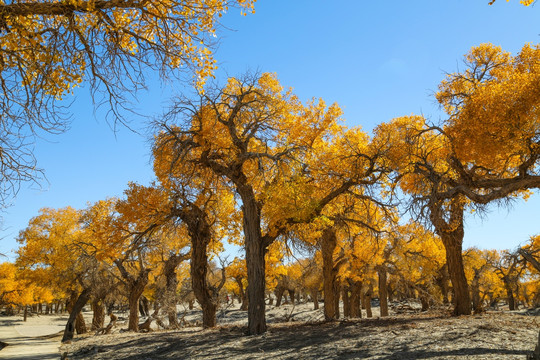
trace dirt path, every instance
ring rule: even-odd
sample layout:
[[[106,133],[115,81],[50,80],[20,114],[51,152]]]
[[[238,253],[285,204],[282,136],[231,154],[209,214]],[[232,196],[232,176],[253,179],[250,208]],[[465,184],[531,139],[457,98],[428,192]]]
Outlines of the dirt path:
[[[11,317],[0,317],[0,341],[6,345],[0,352],[0,359],[20,360],[41,359],[60,359],[60,354],[59,350],[60,342],[60,337],[58,333],[61,328],[61,322],[59,318],[51,319],[29,319],[28,323],[24,323],[21,318],[15,316]]]

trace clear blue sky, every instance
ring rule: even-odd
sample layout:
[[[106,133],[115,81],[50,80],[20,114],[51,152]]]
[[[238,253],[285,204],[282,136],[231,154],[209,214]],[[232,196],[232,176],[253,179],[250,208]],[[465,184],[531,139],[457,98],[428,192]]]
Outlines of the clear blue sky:
[[[227,75],[237,75],[249,70],[276,72],[283,85],[292,87],[301,98],[321,97],[329,103],[338,102],[344,110],[348,126],[361,125],[368,133],[379,123],[398,116],[420,113],[435,120],[442,116],[432,96],[445,72],[454,72],[461,64],[462,56],[474,45],[490,42],[515,53],[526,43],[540,43],[540,5],[527,8],[519,4],[518,0],[499,0],[491,7],[486,0],[361,1],[355,0],[323,1],[319,0],[259,0],[256,4],[256,13],[243,17],[236,8],[223,18],[224,29],[219,32],[220,43],[216,55],[220,68],[216,75],[222,79]],[[113,196],[120,196],[130,180],[147,185],[153,177],[150,161],[150,147],[147,139],[124,128],[114,134],[99,112],[95,113],[86,91],[82,89],[76,93],[72,128],[61,136],[47,136],[36,143],[35,152],[39,166],[45,170],[48,181],[41,189],[22,187],[13,204],[3,215],[4,224],[1,233],[0,252],[7,253],[18,246],[14,239],[41,207],[85,207],[87,203]],[[471,217],[467,220],[465,246],[475,245],[484,248],[512,248],[526,241],[529,236],[540,232],[540,196],[535,195],[526,203],[517,201],[512,209],[498,211],[495,207],[484,221]],[[149,94],[141,94],[142,101],[137,107],[146,114],[158,114],[167,103],[168,91],[155,86]],[[132,126],[143,128],[141,121],[137,119]]]

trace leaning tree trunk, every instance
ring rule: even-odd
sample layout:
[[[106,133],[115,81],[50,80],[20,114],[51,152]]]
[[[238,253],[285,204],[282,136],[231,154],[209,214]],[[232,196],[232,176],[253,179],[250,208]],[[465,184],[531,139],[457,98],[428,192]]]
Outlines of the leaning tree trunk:
[[[67,322],[62,340],[62,342],[70,341],[73,339],[75,330],[75,323],[78,316],[81,315],[81,311],[90,298],[91,292],[91,288],[85,288],[78,297],[73,305]]]
[[[388,300],[387,277],[387,271],[385,266],[382,265],[377,268],[378,276],[379,295],[380,309],[380,317],[384,317],[388,316]]]

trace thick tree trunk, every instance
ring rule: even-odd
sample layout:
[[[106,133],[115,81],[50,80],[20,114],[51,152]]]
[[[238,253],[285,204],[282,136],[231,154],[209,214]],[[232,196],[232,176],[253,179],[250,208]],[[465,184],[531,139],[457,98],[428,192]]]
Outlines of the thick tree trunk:
[[[439,271],[439,275],[436,280],[436,282],[440,289],[443,300],[443,304],[448,304],[449,302],[449,291],[448,280],[449,282],[448,267],[446,263],[445,264]]]
[[[474,313],[477,314],[481,313],[484,311],[481,298],[480,295],[480,288],[479,281],[480,273],[476,270],[473,279],[471,283],[472,303]]]
[[[516,304],[513,290],[510,284],[505,282],[505,288],[507,296],[507,302],[509,306],[509,310],[511,311],[516,310]]]
[[[139,298],[143,291],[138,291],[132,288],[128,299],[129,305],[128,331],[138,332],[139,328],[138,329],[139,319]]]
[[[364,295],[363,299],[365,302],[366,316],[367,318],[371,318],[372,316],[372,311],[371,302],[373,291],[371,284],[368,288],[368,289]]]
[[[105,314],[105,310],[104,305],[102,299],[95,298],[92,302],[93,316],[91,329],[96,330],[104,327]]]
[[[128,272],[121,261],[117,260],[115,263],[125,281],[129,293],[128,296],[129,312],[128,327],[128,331],[138,331],[139,311],[139,300],[144,291],[145,288],[148,283],[149,279],[148,277],[150,270],[142,268],[140,268],[136,278]]]
[[[90,288],[86,288],[80,294],[75,302],[72,306],[68,320],[66,326],[62,340],[62,342],[70,341],[74,338],[75,326],[76,319],[80,316],[82,316],[81,311],[90,298],[91,291]],[[84,324],[84,320],[82,323]]]
[[[383,264],[382,266],[378,267],[378,282],[379,290],[380,312],[380,317],[384,317],[388,316],[388,298],[387,277],[387,273],[386,268]]]
[[[265,250],[261,240],[257,241],[256,240],[248,241],[246,238],[246,260],[248,280],[247,294],[248,302],[248,335],[256,335],[264,333],[266,330],[265,303],[264,299],[265,287]],[[260,227],[255,228],[252,224],[245,225],[249,232],[260,233]],[[255,220],[253,219],[245,219],[246,224]],[[252,234],[248,237],[256,238],[257,234]]]
[[[176,293],[178,286],[178,282],[176,273],[176,269],[180,262],[183,261],[184,257],[174,254],[167,259],[164,264],[164,274],[166,281],[166,285],[164,294],[162,299],[162,303],[167,314],[169,324],[169,328],[177,329],[179,326],[177,317],[176,302]]]
[[[150,315],[149,310],[149,301],[146,297],[141,295],[139,299],[139,311],[141,316],[146,317]]]
[[[468,285],[464,270],[462,254],[462,249],[463,231],[455,231],[451,233],[444,233],[440,234],[446,250],[446,256],[451,284],[452,282],[454,309],[453,314],[457,316],[460,315],[471,315],[471,303]]]
[[[28,311],[28,305],[26,305],[24,306],[24,310],[23,321],[25,322],[27,321]]]
[[[208,260],[207,251],[207,247],[211,239],[210,225],[205,221],[204,214],[201,210],[195,213],[196,221],[192,219],[188,225],[192,244],[191,259],[191,269],[192,287],[196,298],[201,306],[203,314],[203,328],[211,328],[216,326],[216,314],[218,298],[218,294],[212,293],[207,282]],[[218,288],[215,292],[219,292]]]
[[[336,275],[334,267],[333,254],[337,244],[337,240],[335,232],[333,228],[328,228],[323,231],[321,238],[321,252],[323,263],[323,282],[324,304],[324,314],[327,321],[335,319],[336,315],[334,288],[336,279]]]
[[[280,307],[282,302],[282,298],[284,293],[284,288],[283,288],[280,286],[275,289],[276,301],[276,307]]]
[[[350,314],[352,318],[360,318],[362,317],[361,306],[361,297],[362,283],[359,281],[351,281],[350,284],[351,293],[350,300]]]
[[[443,211],[439,202],[430,204],[430,217],[437,233],[441,238],[446,251],[446,257],[449,275],[452,284],[454,309],[453,313],[455,316],[462,315],[471,315],[471,303],[468,285],[464,270],[462,252],[462,246],[464,235],[463,219],[464,203],[460,198],[453,198],[451,202],[449,210],[449,218],[447,222],[442,215]]]
[[[265,254],[267,246],[269,246],[275,238],[263,238],[261,231],[261,210],[252,187],[247,184],[247,179],[237,179],[237,190],[242,200],[243,224],[245,239],[246,260],[248,287],[247,286],[248,308],[248,335],[257,335],[266,332],[265,299]]]

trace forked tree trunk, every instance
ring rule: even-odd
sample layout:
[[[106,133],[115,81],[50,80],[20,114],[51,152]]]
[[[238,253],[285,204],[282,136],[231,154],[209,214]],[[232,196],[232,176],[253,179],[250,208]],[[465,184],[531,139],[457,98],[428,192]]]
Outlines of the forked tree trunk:
[[[283,288],[280,286],[275,289],[276,301],[276,307],[280,307],[282,302],[282,298],[284,293],[284,288]]]
[[[379,295],[380,309],[380,317],[384,317],[388,316],[388,299],[387,276],[386,266],[382,265],[377,268],[378,276]]]
[[[140,268],[136,278],[128,272],[121,261],[117,260],[115,262],[127,286],[128,294],[129,313],[128,324],[128,331],[138,331],[139,311],[139,300],[149,280],[148,276],[151,269],[141,269]]]
[[[67,322],[62,340],[64,342],[72,340],[74,336],[75,330],[75,325],[76,319],[80,316],[82,316],[81,311],[90,298],[91,291],[90,288],[85,288],[78,297],[74,304],[73,304],[71,308],[70,315]],[[84,324],[84,321],[81,323]]]

